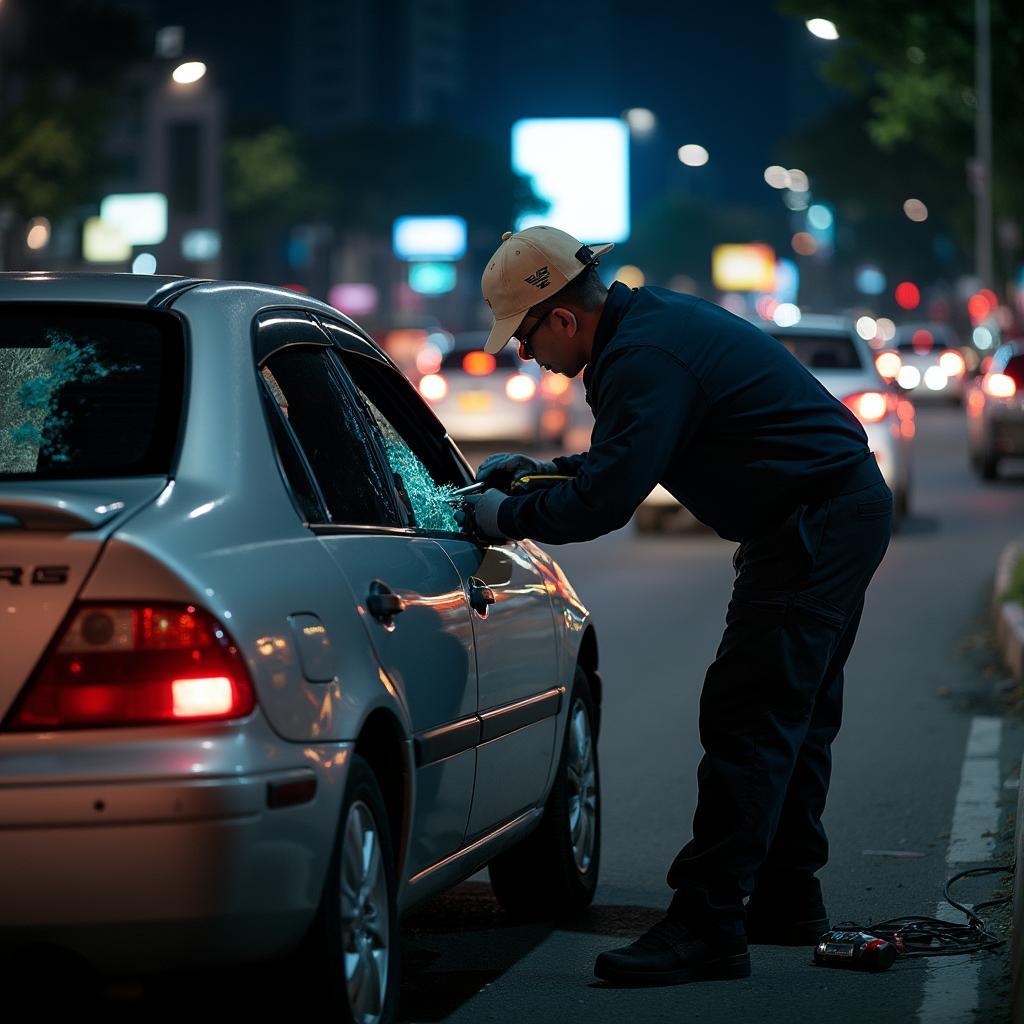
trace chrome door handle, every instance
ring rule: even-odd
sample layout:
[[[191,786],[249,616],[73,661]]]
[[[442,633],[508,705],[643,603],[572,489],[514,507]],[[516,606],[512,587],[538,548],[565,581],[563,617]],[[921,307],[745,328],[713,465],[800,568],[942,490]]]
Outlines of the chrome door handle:
[[[482,616],[486,616],[488,606],[496,601],[493,590],[477,577],[469,577],[469,598],[471,607]]]
[[[406,605],[403,599],[395,593],[381,580],[373,580],[370,585],[369,592],[366,599],[367,609],[371,615],[380,621],[386,626],[392,626],[392,617],[405,611]]]

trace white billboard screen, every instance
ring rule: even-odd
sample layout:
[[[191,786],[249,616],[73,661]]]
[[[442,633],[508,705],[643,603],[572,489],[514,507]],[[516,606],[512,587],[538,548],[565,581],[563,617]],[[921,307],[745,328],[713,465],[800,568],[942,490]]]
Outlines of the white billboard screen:
[[[518,120],[512,127],[512,161],[514,171],[532,177],[534,191],[552,205],[547,213],[525,215],[516,223],[517,230],[538,224],[549,224],[571,233],[584,242],[624,242],[630,235],[629,190],[629,129],[625,122],[617,118],[538,118]]]

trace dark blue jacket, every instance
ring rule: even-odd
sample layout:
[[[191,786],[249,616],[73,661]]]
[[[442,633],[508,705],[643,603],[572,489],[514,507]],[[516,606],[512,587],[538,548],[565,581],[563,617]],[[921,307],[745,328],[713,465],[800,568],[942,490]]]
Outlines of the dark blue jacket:
[[[610,288],[583,379],[595,420],[589,452],[555,459],[560,471],[574,478],[551,489],[505,500],[499,508],[498,525],[507,536],[553,543],[585,541],[622,527],[656,484],[661,483],[675,498],[722,537],[737,541],[760,532],[799,505],[833,495],[852,470],[870,457],[865,433],[853,413],[832,396],[780,343],[751,324],[704,300],[659,288],[630,289],[618,282]]]

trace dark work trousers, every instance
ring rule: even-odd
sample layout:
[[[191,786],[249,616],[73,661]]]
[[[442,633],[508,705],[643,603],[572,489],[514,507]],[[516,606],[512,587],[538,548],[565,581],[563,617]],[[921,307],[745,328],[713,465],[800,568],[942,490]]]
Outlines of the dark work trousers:
[[[872,458],[837,489],[844,492],[809,505],[800,505],[783,521],[740,544],[733,562],[737,575],[717,656],[706,675],[700,701],[699,731],[705,753],[697,770],[699,789],[692,839],[675,858],[667,878],[675,893],[670,911],[724,934],[743,934],[743,899],[756,889],[770,899],[772,890],[806,891],[812,875],[828,861],[828,843],[821,821],[830,779],[832,743],[840,727],[844,670],[860,621],[866,589],[888,546],[892,520],[892,496]]]

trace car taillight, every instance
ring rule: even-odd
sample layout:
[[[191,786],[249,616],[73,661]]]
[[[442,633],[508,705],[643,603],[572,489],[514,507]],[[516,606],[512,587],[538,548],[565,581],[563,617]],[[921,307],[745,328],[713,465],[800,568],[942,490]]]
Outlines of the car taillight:
[[[568,391],[571,385],[571,379],[562,375],[551,373],[545,373],[541,380],[541,391],[546,397],[555,398],[565,395]]]
[[[496,367],[496,360],[494,356],[483,351],[473,351],[466,354],[462,361],[462,369],[468,374],[475,376],[484,376],[493,372]]]
[[[429,374],[421,378],[418,388],[422,396],[429,401],[439,401],[444,398],[448,390],[448,386],[443,376],[439,374]]]
[[[256,705],[255,694],[244,661],[234,644],[212,616],[192,605],[140,604],[122,605],[80,604],[75,608],[56,644],[48,651],[14,708],[4,728],[12,731],[98,728],[233,719],[249,715]]]
[[[869,391],[850,395],[843,399],[843,404],[847,406],[862,422],[871,423],[879,422],[885,418],[890,408],[889,398],[884,393]]]
[[[963,375],[966,369],[966,365],[963,356],[957,351],[950,350],[942,353],[939,359],[939,365],[948,377],[958,377]]]
[[[899,374],[902,364],[902,359],[896,352],[890,351],[885,351],[878,354],[875,360],[876,369],[883,378],[888,380],[895,379]]]
[[[985,376],[982,383],[983,390],[991,397],[1001,399],[1010,399],[1016,394],[1017,387],[1013,378],[1003,373],[990,373]]]
[[[505,390],[506,394],[511,400],[522,402],[530,400],[536,392],[537,388],[535,381],[529,376],[525,374],[515,374],[506,381]]]

